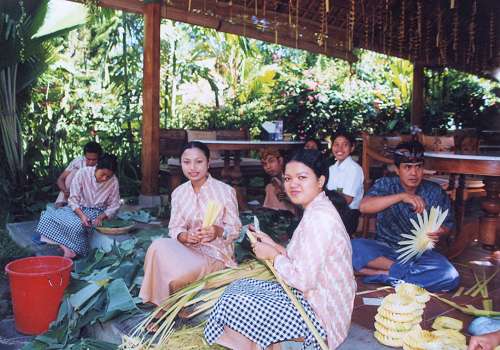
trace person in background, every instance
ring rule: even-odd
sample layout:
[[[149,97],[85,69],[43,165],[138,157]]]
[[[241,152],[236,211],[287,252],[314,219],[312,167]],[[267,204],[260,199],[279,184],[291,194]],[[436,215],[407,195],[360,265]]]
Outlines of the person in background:
[[[341,215],[347,230],[349,234],[354,233],[357,227],[360,213],[359,208],[363,196],[364,190],[363,186],[364,180],[364,176],[363,171],[360,165],[352,159],[351,155],[355,148],[355,140],[352,135],[344,131],[338,131],[332,137],[332,153],[336,161],[334,164],[329,167],[329,179],[326,188],[329,191],[334,191],[342,197],[349,208],[342,211]]]
[[[321,142],[315,138],[308,138],[305,143],[303,149],[317,150],[321,152],[322,147],[321,146]]]
[[[60,191],[55,203],[55,207],[59,208],[67,205],[70,192],[71,183],[75,175],[80,168],[95,166],[99,158],[102,154],[102,149],[99,143],[92,141],[86,144],[83,148],[83,156],[80,156],[71,161],[64,171],[60,175],[57,180],[57,185]]]
[[[477,336],[472,336],[469,343],[468,350],[493,350],[500,345],[500,331],[490,333],[486,334]]]
[[[448,210],[448,214],[442,225],[437,231],[427,233],[430,238],[435,241],[448,234],[453,226],[453,215],[449,197],[437,184],[423,179],[423,157],[424,147],[417,140],[399,144],[396,148],[394,154],[397,176],[382,177],[376,181],[361,202],[360,212],[370,214],[377,214],[375,239],[353,239],[353,267],[359,274],[368,276],[363,280],[367,283],[385,283],[392,284],[402,281],[418,285],[432,292],[440,291],[445,292],[453,290],[458,286],[460,278],[456,269],[444,256],[433,250],[427,250],[419,257],[404,263],[397,261],[399,242],[406,239],[401,235],[410,233],[413,228],[410,219],[418,221],[417,214],[421,214],[425,210],[430,211],[431,207],[440,207],[443,211]]]
[[[270,181],[265,188],[265,197],[263,207],[266,208],[276,210],[283,210],[288,211],[295,215],[297,214],[297,208],[289,199],[284,190],[283,183],[283,179],[284,161],[283,157],[278,150],[270,149],[263,149],[260,154],[261,162],[264,172],[270,177]]]
[[[338,213],[323,191],[327,175],[320,151],[300,149],[286,165],[284,177],[286,192],[293,203],[304,208],[304,214],[290,242],[286,248],[277,243],[266,234],[260,231],[254,233],[258,241],[252,245],[257,258],[271,262],[277,273],[291,288],[321,336],[327,340],[329,349],[336,349],[347,337],[351,320],[356,288],[351,259],[352,253],[349,237]],[[312,345],[316,349],[320,349],[310,330],[281,286],[275,281],[263,281],[252,279],[241,279],[228,286],[213,308],[206,326],[204,333],[209,344],[217,343],[229,348],[240,350],[278,348],[280,342],[293,339],[299,339],[304,342],[303,348]]]
[[[170,238],[155,239],[148,249],[144,265],[144,278],[139,295],[145,303],[152,303],[158,306],[175,291],[199,279],[212,272],[236,266],[236,262],[234,258],[234,241],[239,235],[241,227],[235,190],[230,186],[211,177],[208,171],[209,167],[210,152],[206,145],[197,141],[191,141],[185,145],[180,157],[182,170],[188,181],[177,187],[172,193],[171,212],[169,224],[169,232]],[[204,217],[210,202],[216,202],[220,207],[214,223],[206,227],[202,227]],[[154,322],[147,328],[153,332],[158,326]]]
[[[119,184],[115,175],[117,168],[117,161],[115,156],[106,153],[97,162],[96,166],[81,168],[76,174],[71,184],[68,206],[56,209],[50,207],[42,213],[36,231],[41,237],[41,241],[52,244],[58,244],[63,251],[65,257],[73,258],[77,255],[84,256],[88,254],[89,248],[89,236],[92,232],[92,227],[101,226],[103,220],[114,217],[120,206]]]

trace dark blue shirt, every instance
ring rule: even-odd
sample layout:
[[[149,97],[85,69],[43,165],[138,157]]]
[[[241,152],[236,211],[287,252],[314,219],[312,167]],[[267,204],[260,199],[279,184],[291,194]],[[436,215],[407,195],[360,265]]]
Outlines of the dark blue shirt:
[[[403,247],[397,243],[402,240],[401,233],[411,234],[413,227],[410,221],[411,218],[418,222],[417,215],[410,204],[400,202],[385,209],[377,214],[376,231],[376,240],[386,243],[396,250]],[[442,211],[449,209],[448,214],[443,224],[447,228],[453,228],[453,215],[450,200],[447,194],[438,184],[423,179],[416,191],[416,195],[420,196],[425,202],[427,211],[430,212],[431,207],[440,207]],[[397,194],[405,191],[401,184],[398,176],[379,178],[370,189],[366,195],[369,196],[384,196]]]

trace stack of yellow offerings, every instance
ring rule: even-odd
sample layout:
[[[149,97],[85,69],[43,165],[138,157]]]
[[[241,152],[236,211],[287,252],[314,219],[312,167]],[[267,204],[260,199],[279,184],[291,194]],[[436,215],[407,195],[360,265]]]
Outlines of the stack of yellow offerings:
[[[207,205],[206,211],[204,217],[203,224],[202,228],[206,228],[214,224],[219,213],[222,208],[222,207],[218,202],[210,200]]]
[[[420,326],[416,326],[403,338],[403,350],[466,350],[467,348],[465,336],[455,329],[440,329],[433,331],[422,330]]]
[[[438,338],[438,342],[442,344],[441,349],[448,350],[461,350],[467,348],[466,343],[466,338],[461,332],[464,323],[460,320],[445,316],[440,316],[435,319],[432,325],[433,330],[432,334]]]
[[[387,295],[382,302],[375,317],[375,331],[374,336],[382,344],[393,347],[403,347],[403,339],[415,326],[419,325],[422,320],[423,309],[430,297],[426,290],[419,287],[408,283],[404,283],[396,286],[396,293]]]

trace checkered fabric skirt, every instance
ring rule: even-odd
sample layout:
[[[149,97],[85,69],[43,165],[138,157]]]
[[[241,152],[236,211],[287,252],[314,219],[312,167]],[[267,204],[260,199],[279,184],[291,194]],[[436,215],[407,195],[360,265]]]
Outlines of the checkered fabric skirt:
[[[242,279],[230,284],[219,299],[214,307],[204,331],[205,337],[209,344],[213,344],[222,333],[226,326],[244,335],[264,349],[272,344],[297,338],[304,338],[303,349],[311,345],[316,349],[321,349],[297,310],[278,282],[249,279]],[[326,332],[318,321],[311,307],[300,291],[292,288],[294,293],[303,306],[321,336],[326,339]]]
[[[89,236],[93,229],[84,227],[79,217],[75,214],[71,208],[67,206],[59,209],[50,208],[43,212],[36,229],[37,233],[69,248],[78,254],[84,256],[88,254],[89,250]],[[94,220],[104,211],[99,208],[90,208],[84,207],[80,209],[90,220]]]

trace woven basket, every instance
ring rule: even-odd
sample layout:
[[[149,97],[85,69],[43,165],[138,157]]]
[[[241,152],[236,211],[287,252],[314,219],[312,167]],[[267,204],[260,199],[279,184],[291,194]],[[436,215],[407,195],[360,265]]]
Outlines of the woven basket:
[[[109,235],[119,235],[128,233],[131,229],[133,229],[135,225],[133,224],[131,225],[117,228],[103,227],[102,226],[96,227],[96,231],[97,230],[101,233]]]

